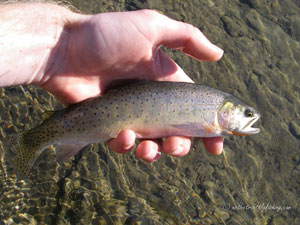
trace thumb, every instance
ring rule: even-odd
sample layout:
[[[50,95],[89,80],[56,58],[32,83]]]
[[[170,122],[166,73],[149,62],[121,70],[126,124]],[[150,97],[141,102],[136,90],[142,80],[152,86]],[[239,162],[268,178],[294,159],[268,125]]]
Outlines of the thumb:
[[[223,50],[211,43],[199,29],[190,24],[174,20],[171,19],[163,15],[155,17],[156,24],[155,28],[158,35],[156,41],[156,45],[164,45],[169,48],[182,50],[182,52],[199,60],[212,61],[216,61],[220,59],[223,54]]]

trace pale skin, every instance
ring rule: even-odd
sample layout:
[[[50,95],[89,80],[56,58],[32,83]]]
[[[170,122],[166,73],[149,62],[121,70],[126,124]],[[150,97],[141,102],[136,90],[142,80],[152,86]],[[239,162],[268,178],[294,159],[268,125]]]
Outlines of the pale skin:
[[[123,79],[138,79],[178,81],[193,82],[182,69],[160,49],[161,45],[180,50],[186,54],[198,60],[213,61],[219,60],[223,54],[222,50],[208,41],[200,30],[189,24],[176,21],[152,10],[143,10],[130,12],[110,13],[105,13],[94,15],[85,15],[74,13],[60,6],[49,4],[27,3],[29,4],[14,4],[0,6],[0,87],[23,84],[32,84],[40,86],[53,94],[61,101],[66,104],[76,103],[88,98],[101,95],[112,81]],[[190,137],[168,136],[163,143],[157,140],[144,140],[139,143],[136,149],[137,157],[147,162],[155,162],[160,156],[162,152],[178,157],[188,154],[191,144]],[[134,147],[136,136],[132,130],[124,130],[114,139],[108,142],[109,147],[114,151],[120,153],[128,152]],[[223,141],[221,137],[214,138],[203,138],[204,145],[211,154],[220,154],[223,149]]]

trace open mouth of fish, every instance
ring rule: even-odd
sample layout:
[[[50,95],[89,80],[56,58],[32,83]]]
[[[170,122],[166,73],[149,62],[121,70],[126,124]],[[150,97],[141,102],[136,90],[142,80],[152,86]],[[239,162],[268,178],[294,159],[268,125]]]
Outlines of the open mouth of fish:
[[[243,129],[242,128],[243,133],[252,134],[256,134],[260,132],[260,128],[256,128],[252,127],[260,117],[259,115],[257,116],[251,120],[245,125]]]

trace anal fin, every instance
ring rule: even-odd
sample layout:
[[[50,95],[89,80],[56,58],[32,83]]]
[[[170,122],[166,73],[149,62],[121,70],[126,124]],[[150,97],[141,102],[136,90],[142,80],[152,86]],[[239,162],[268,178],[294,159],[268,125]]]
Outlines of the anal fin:
[[[61,162],[69,159],[73,156],[77,154],[86,144],[56,144],[55,146],[56,154],[56,158],[58,162]]]

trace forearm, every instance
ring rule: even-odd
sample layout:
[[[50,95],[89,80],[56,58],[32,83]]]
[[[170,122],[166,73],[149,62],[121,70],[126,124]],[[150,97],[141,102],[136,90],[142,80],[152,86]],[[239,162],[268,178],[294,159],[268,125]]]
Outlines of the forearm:
[[[73,13],[65,8],[52,4],[26,3],[22,4],[0,5],[0,86],[5,86],[23,84],[38,84],[46,73],[51,71],[54,67],[58,67],[60,62],[59,57],[63,60],[63,55],[66,50],[68,35],[63,35],[64,26],[68,23],[72,23],[72,20],[76,20],[78,14]]]

